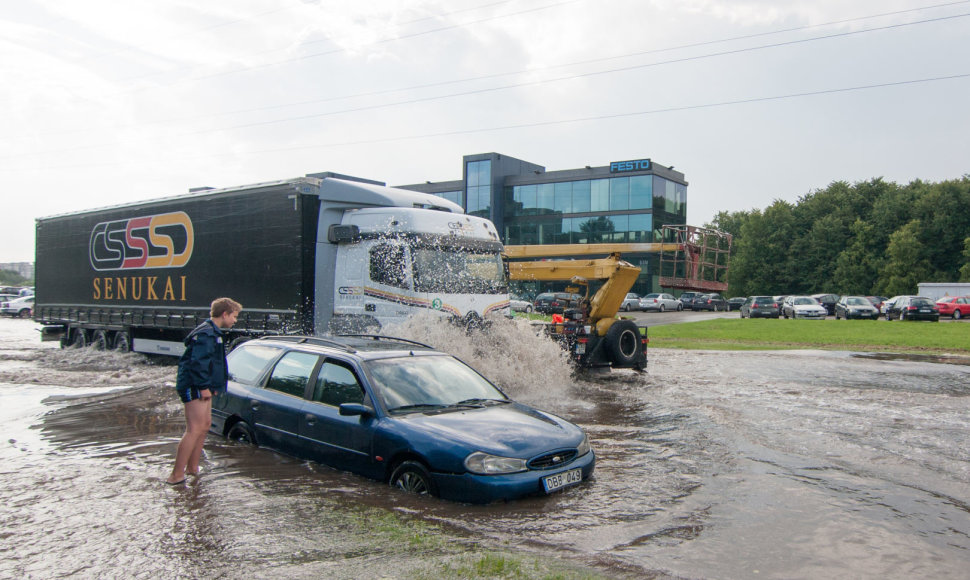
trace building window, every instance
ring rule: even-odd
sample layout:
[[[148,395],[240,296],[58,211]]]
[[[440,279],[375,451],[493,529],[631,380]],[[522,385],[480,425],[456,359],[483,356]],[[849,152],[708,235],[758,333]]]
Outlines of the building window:
[[[553,211],[555,198],[554,185],[550,183],[537,185],[537,208],[541,211],[538,213],[550,213]]]
[[[605,179],[591,181],[591,202],[589,211],[596,212],[609,211],[609,194],[610,180]]]
[[[629,209],[650,209],[652,207],[652,177],[648,175],[643,176],[634,176],[630,178],[630,204]]]
[[[658,176],[654,176],[653,199],[653,207],[655,212],[669,211],[666,204],[666,197],[667,185],[673,185],[673,183],[665,179]]]
[[[555,212],[563,214],[572,213],[572,182],[554,183],[554,203],[553,208]]]
[[[467,162],[466,171],[466,212],[470,214],[485,217],[490,217],[491,188],[491,160]]]
[[[626,210],[630,208],[630,177],[624,177],[622,178],[614,178],[610,179],[609,207],[609,211]]]
[[[589,180],[572,182],[572,213],[585,213],[591,211],[591,184]]]

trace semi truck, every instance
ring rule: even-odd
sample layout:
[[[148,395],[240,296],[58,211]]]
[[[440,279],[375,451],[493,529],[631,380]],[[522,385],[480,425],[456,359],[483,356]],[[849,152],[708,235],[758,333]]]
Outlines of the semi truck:
[[[215,297],[230,296],[245,306],[227,341],[231,342],[268,334],[321,334],[373,331],[422,311],[436,312],[470,324],[494,313],[509,315],[508,285],[501,254],[504,249],[494,225],[487,219],[465,214],[460,206],[437,196],[388,187],[380,183],[332,173],[319,173],[297,178],[221,189],[206,188],[177,196],[42,218],[36,222],[36,301],[34,313],[44,340],[60,340],[64,346],[84,346],[167,355],[181,355],[185,335],[209,316],[209,304]]]

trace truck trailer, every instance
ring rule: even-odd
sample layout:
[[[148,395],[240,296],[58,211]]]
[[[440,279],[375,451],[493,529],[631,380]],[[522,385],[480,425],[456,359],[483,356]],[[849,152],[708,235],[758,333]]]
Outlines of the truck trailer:
[[[282,334],[317,335],[378,330],[421,311],[433,311],[469,324],[494,313],[508,315],[509,299],[499,236],[490,220],[464,214],[460,206],[437,196],[387,187],[379,183],[325,172],[297,178],[222,189],[206,189],[183,195],[37,219],[36,229],[36,299],[34,319],[42,325],[43,340],[60,340],[64,346],[84,346],[167,355],[181,355],[185,335],[209,316],[209,304],[215,297],[230,296],[245,307],[227,340],[231,342],[263,335]]]

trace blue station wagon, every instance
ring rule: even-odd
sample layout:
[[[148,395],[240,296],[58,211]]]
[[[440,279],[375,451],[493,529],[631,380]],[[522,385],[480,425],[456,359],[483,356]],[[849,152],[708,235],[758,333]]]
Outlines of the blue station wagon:
[[[213,398],[212,431],[234,440],[261,446],[389,483],[403,490],[461,502],[482,503],[553,492],[589,479],[596,460],[584,430],[568,421],[511,400],[502,391],[461,360],[419,343],[385,336],[298,337],[265,337],[244,343],[228,354],[230,379],[227,392]]]

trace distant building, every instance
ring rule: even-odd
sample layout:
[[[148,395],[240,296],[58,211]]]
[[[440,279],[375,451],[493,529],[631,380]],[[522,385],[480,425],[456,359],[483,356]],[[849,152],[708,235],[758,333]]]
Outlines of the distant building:
[[[684,174],[646,159],[612,162],[608,165],[549,171],[542,166],[493,152],[463,156],[462,180],[431,182],[396,186],[441,196],[460,205],[470,214],[484,217],[493,221],[505,245],[542,244],[582,244],[604,242],[660,242],[662,225],[685,225],[687,210],[687,184]],[[630,254],[622,257],[641,268],[641,274],[632,290],[640,294],[659,290],[659,256],[655,254]]]
[[[34,279],[34,263],[30,262],[15,262],[11,263],[0,263],[0,270],[4,270],[14,272],[26,279],[30,280]]]
[[[947,296],[966,296],[970,295],[970,283],[929,283],[926,282],[918,284],[918,294],[934,301]]]

